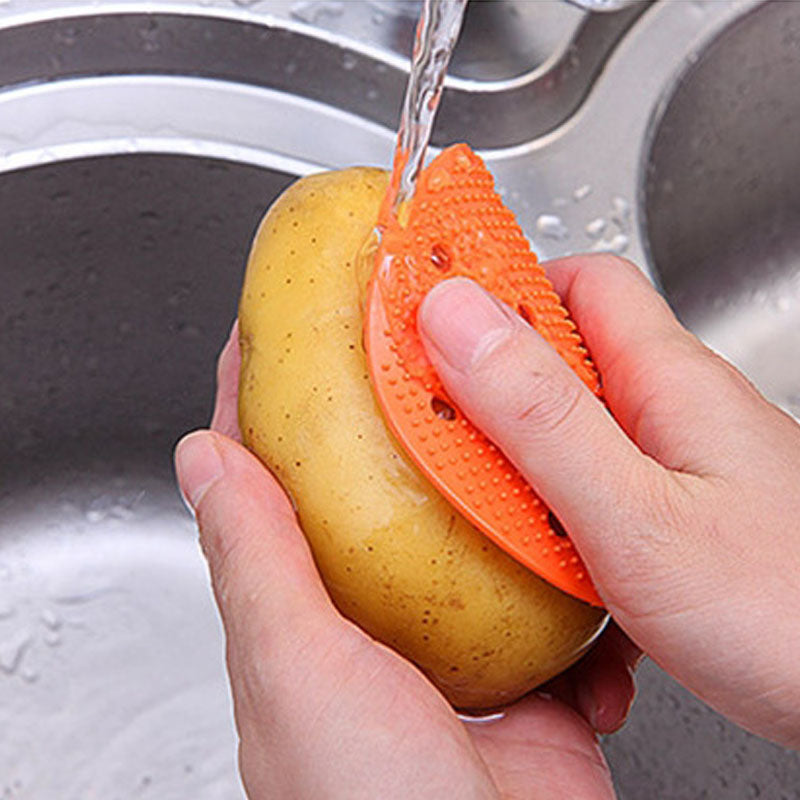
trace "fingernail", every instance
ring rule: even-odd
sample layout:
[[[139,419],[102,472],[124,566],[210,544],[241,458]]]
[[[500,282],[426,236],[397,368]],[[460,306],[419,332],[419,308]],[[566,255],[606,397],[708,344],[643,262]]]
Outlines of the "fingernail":
[[[590,688],[584,684],[579,684],[576,690],[576,704],[580,712],[595,731],[601,731],[602,719],[602,710],[599,706]]]
[[[468,370],[510,334],[513,328],[512,317],[498,301],[471,280],[463,278],[455,278],[436,285],[428,294],[421,304],[419,315],[420,332],[441,354],[451,367],[462,372]]]
[[[175,451],[175,466],[179,485],[184,496],[192,508],[196,509],[205,493],[223,475],[223,463],[214,441],[214,435],[207,431],[196,431],[183,438],[178,444]]]

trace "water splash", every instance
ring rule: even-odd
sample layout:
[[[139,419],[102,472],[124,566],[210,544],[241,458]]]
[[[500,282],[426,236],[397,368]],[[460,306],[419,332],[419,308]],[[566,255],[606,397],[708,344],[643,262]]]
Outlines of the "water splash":
[[[423,165],[441,95],[446,71],[461,28],[467,0],[425,0],[415,39],[410,73],[400,123],[393,170],[387,202],[396,214],[401,205],[413,197],[417,179]]]

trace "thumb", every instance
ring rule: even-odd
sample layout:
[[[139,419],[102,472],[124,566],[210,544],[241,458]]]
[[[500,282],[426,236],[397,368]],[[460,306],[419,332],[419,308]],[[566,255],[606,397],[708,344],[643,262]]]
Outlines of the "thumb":
[[[288,498],[275,480],[257,459],[243,447],[225,436],[211,431],[195,431],[179,442],[175,452],[175,467],[181,490],[197,516],[201,544],[208,561],[215,593],[227,635],[229,656],[242,670],[255,653],[268,658],[270,664],[279,668],[282,661],[293,658],[298,649],[331,625],[336,613],[322,585],[311,554]]]
[[[428,353],[448,392],[468,418],[502,449],[575,538],[576,543],[591,572],[617,574],[616,565],[607,563],[616,548],[603,536],[591,535],[587,532],[625,530],[625,508],[643,506],[654,482],[663,479],[664,469],[642,453],[552,347],[532,327],[472,281],[460,277],[439,284],[426,295],[419,312],[419,329]]]

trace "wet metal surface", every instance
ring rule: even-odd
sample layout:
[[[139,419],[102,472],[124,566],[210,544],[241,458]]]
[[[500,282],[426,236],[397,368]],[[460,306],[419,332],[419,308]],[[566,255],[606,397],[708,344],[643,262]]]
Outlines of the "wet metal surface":
[[[174,2],[97,4],[12,0],[0,5],[0,342],[0,798],[79,800],[88,797],[241,798],[221,635],[193,525],[172,483],[171,448],[182,432],[206,423],[211,409],[215,358],[233,318],[248,245],[262,212],[289,181],[312,170],[362,163],[388,166],[415,3]],[[791,412],[800,375],[798,252],[798,5],[750,0],[660,2],[599,20],[568,4],[497,0],[495,18],[475,10],[450,84],[452,116],[443,118],[438,141],[477,135],[507,200],[544,257],[596,248],[629,255],[659,284],[684,320]],[[650,665],[642,669],[640,697],[626,728],[604,742],[622,798],[800,798],[800,759],[729,725]],[[520,85],[536,86],[549,97],[544,116],[486,114],[511,104]],[[481,44],[481,29],[510,44],[500,60]],[[570,58],[581,83],[563,77]],[[539,34],[530,6],[542,6]]]

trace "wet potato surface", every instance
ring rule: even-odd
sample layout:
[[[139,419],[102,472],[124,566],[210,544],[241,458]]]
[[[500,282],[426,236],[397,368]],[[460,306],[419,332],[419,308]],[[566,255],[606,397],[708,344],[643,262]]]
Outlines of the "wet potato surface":
[[[559,672],[581,655],[605,623],[605,614],[558,591],[515,562],[454,511],[405,456],[387,430],[370,387],[362,344],[362,288],[356,258],[374,225],[386,185],[386,174],[377,170],[353,169],[309,177],[291,187],[275,204],[263,222],[250,257],[240,308],[242,367],[240,391],[240,424],[245,442],[273,469],[292,495],[325,582],[340,609],[376,637],[416,662],[457,706],[475,709],[503,705]]]

